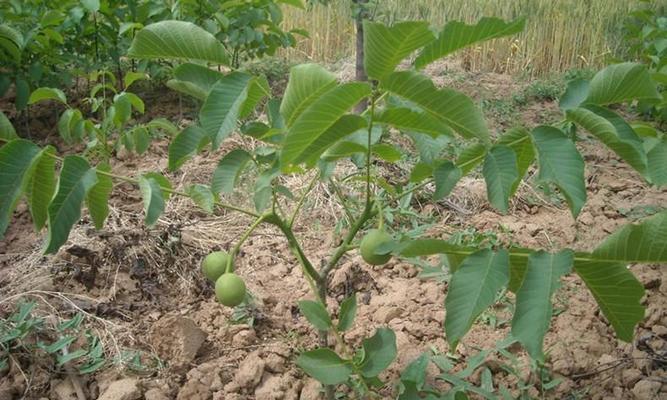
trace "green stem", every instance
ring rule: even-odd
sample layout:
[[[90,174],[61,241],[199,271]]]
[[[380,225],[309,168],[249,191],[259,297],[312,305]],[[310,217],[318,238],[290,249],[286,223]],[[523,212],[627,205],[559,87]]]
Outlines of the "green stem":
[[[233,248],[230,254],[229,260],[225,272],[228,273],[233,272],[232,269],[233,261],[239,253],[240,249],[243,244],[250,236],[253,232],[260,224],[264,222],[268,215],[265,214],[256,219],[244,233]]]
[[[376,211],[374,211],[372,205],[367,205],[363,212],[351,227],[344,238],[343,241],[334,254],[320,272],[322,279],[326,280],[329,273],[337,264],[344,254],[349,250],[350,244],[354,239],[359,231],[365,224],[365,223],[375,215]]]
[[[354,218],[349,208],[348,207],[343,194],[338,186],[334,181],[335,180],[331,180],[330,182],[335,194],[343,208],[346,215],[350,224],[354,221]]]
[[[305,202],[306,197],[311,191],[314,187],[319,178],[319,175],[316,175],[311,181],[308,186],[303,193],[297,204],[295,209],[289,221],[288,226],[291,228],[294,224],[301,208]]]
[[[366,207],[368,208],[371,203],[371,148],[372,136],[372,132],[374,121],[375,100],[374,96],[371,96],[370,101],[371,102],[370,107],[371,112],[368,130],[367,146],[366,169]]]
[[[290,249],[297,258],[302,267],[307,278],[319,285],[322,281],[322,278],[307,257],[303,251],[290,226],[281,218],[275,214],[270,214],[266,216],[265,221],[274,225],[279,228],[288,241],[288,245]]]

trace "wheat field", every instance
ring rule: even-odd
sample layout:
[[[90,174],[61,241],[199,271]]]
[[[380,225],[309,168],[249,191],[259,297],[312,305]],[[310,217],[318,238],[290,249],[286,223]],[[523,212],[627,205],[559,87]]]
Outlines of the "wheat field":
[[[378,0],[373,12],[373,19],[389,23],[409,19],[426,19],[439,28],[445,21],[456,20],[472,23],[484,16],[496,16],[511,20],[521,16],[527,17],[527,26],[523,33],[514,37],[475,47],[458,54],[465,68],[472,70],[482,70],[512,73],[523,72],[533,76],[565,71],[574,68],[600,67],[622,50],[622,26],[629,12],[641,6],[640,1],[626,0]],[[308,60],[331,63],[352,55],[354,51],[354,26],[351,14],[350,0],[331,0],[329,5],[315,5],[306,10],[300,10],[289,7],[285,9],[285,28],[303,28],[310,32],[310,38],[301,40],[296,48],[285,52],[291,60]]]

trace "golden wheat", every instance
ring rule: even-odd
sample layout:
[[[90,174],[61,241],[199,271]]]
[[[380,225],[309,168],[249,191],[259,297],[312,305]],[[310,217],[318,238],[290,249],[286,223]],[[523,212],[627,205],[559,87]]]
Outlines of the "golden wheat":
[[[631,0],[381,0],[373,18],[388,23],[409,19],[426,19],[436,26],[441,26],[446,21],[457,20],[473,23],[483,16],[497,16],[508,20],[523,16],[528,18],[526,29],[522,34],[472,48],[458,55],[464,66],[471,70],[490,70],[509,73],[526,72],[532,75],[541,75],[576,68],[599,67],[607,62],[609,57],[617,54],[622,45],[621,28],[630,11],[636,8],[639,3]],[[285,8],[285,28],[303,28],[310,32],[310,38],[300,41],[297,47],[285,52],[291,60],[308,60],[331,63],[352,55],[354,51],[354,27],[351,15],[350,0],[332,0],[329,6],[318,5],[306,10]]]

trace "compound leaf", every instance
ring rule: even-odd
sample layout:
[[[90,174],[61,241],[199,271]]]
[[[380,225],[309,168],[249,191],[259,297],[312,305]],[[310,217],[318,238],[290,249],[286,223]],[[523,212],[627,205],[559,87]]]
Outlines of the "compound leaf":
[[[360,371],[363,376],[368,378],[375,377],[383,371],[392,363],[395,358],[397,353],[395,333],[391,329],[385,328],[379,328],[371,338],[364,339],[362,343],[364,357],[359,367]]]
[[[551,300],[552,296],[560,285],[560,278],[571,271],[574,254],[568,249],[555,254],[551,254],[541,251],[530,254],[526,273],[522,284],[516,295],[516,308],[512,322],[512,335],[519,340],[534,359],[543,360],[543,354],[542,349],[544,336],[549,328],[553,310]]]
[[[468,331],[479,315],[494,303],[497,292],[509,283],[509,256],[507,250],[501,250],[494,252],[488,248],[477,252],[467,257],[452,276],[445,303],[446,313],[445,327],[447,338],[453,349],[456,347],[459,341]]]
[[[415,61],[415,68],[420,69],[433,62],[460,49],[464,48],[472,44],[518,33],[524,29],[525,23],[525,19],[521,18],[507,23],[501,19],[485,17],[479,20],[478,24],[470,25],[456,21],[446,24],[436,40],[430,43],[420,54]]]
[[[511,197],[513,187],[519,176],[517,165],[517,159],[515,153],[510,147],[503,145],[497,145],[490,149],[486,156],[483,168],[483,174],[486,182],[488,199],[497,209],[503,213],[507,213],[509,206],[509,198]]]
[[[196,60],[218,64],[227,65],[229,61],[227,52],[222,43],[211,34],[202,28],[192,23],[183,21],[168,20],[151,24],[138,31],[128,51],[128,56],[133,58],[148,59],[160,58],[173,59]]]
[[[410,21],[398,23],[391,27],[378,23],[364,21],[364,66],[369,77],[380,80],[395,70],[400,62],[414,51],[422,47],[436,38],[430,30],[427,22],[421,21]]]
[[[59,180],[57,192],[48,208],[48,236],[44,253],[49,254],[55,253],[67,240],[71,229],[81,216],[81,208],[87,194],[98,181],[96,172],[83,157],[75,156],[68,156],[64,158]]]
[[[539,126],[532,131],[533,142],[537,150],[539,166],[539,180],[555,184],[561,191],[568,203],[572,214],[576,219],[584,204],[587,197],[584,178],[584,161],[573,142],[563,133],[559,129],[547,126]]]
[[[438,89],[428,77],[413,71],[401,71],[390,74],[381,83],[381,88],[414,103],[431,116],[447,125],[467,139],[477,138],[484,143],[489,143],[489,132],[481,111],[469,97],[452,89]]]
[[[316,64],[304,64],[293,67],[290,71],[289,79],[282,102],[280,106],[280,111],[287,127],[291,127],[303,110],[323,94],[334,87],[336,83],[335,77],[323,67]]]
[[[239,72],[232,72],[221,79],[213,86],[200,111],[200,121],[202,128],[206,131],[210,138],[214,149],[217,149],[225,138],[229,136],[235,129],[243,106],[248,98],[249,85],[252,80],[252,76]]]
[[[593,78],[590,83],[588,95],[584,103],[590,103],[600,105],[604,105],[620,103],[633,100],[644,99],[653,99],[660,98],[654,82],[645,66],[637,63],[628,63],[630,62],[611,65],[598,72]]]
[[[324,385],[336,385],[345,382],[350,376],[353,370],[352,366],[349,361],[344,360],[333,351],[327,348],[322,348],[302,353],[296,360],[296,364],[309,375]]]
[[[219,192],[229,193],[233,192],[235,186],[238,179],[248,162],[252,160],[252,156],[244,150],[239,149],[235,149],[224,156],[220,161],[213,175],[211,187],[213,193],[221,193]]]
[[[109,213],[109,208],[108,203],[110,194],[113,189],[113,181],[106,173],[111,173],[111,166],[107,164],[100,164],[96,169],[97,183],[91,188],[86,197],[86,202],[91,218],[93,221],[96,229],[101,229]]]
[[[39,147],[29,141],[21,139],[15,139],[0,148],[0,239],[2,239],[6,230],[13,212],[28,182],[31,177],[32,167],[35,162],[40,159],[42,153]]]

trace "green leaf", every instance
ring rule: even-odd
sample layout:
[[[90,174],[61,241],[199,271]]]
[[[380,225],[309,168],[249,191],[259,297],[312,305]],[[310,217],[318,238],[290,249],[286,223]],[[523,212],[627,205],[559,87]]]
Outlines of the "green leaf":
[[[151,177],[141,176],[139,179],[139,186],[143,199],[145,218],[145,223],[151,228],[158,220],[164,209],[165,203],[160,185],[160,183],[155,178]]]
[[[194,184],[189,186],[186,190],[186,192],[194,202],[198,206],[204,210],[207,214],[212,214],[214,210],[215,201],[215,197],[209,186],[200,184]]]
[[[294,160],[293,163],[298,164],[304,162],[310,167],[314,166],[321,155],[329,148],[340,140],[362,129],[367,128],[368,122],[363,118],[357,115],[347,114],[338,119],[337,121],[304,149],[300,153]]]
[[[188,160],[193,156],[202,145],[202,143],[208,141],[209,136],[207,134],[202,128],[196,125],[191,125],[176,135],[169,145],[168,152],[168,167],[170,171],[174,171],[178,169]]]
[[[29,175],[29,180],[26,186],[25,191],[34,225],[37,231],[41,230],[44,226],[48,218],[48,207],[54,194],[56,188],[55,171],[56,158],[54,156],[55,152],[55,148],[48,146],[42,150],[33,163]]]
[[[390,125],[402,131],[417,132],[426,134],[434,138],[443,135],[453,137],[453,132],[446,124],[426,113],[406,108],[389,108],[377,115],[374,122],[382,124]]]
[[[0,139],[7,141],[19,138],[17,137],[14,127],[4,113],[0,110]]]
[[[642,141],[636,134],[632,128],[619,116],[613,112],[597,106],[591,105],[584,108],[575,108],[567,111],[566,115],[568,119],[580,125],[595,136],[641,174],[647,176],[647,157],[642,146]]]
[[[336,385],[347,381],[353,371],[352,366],[348,361],[342,359],[334,352],[326,347],[302,353],[296,360],[296,364],[310,376],[325,385]]]
[[[434,35],[430,30],[427,21],[410,21],[398,23],[391,27],[388,27],[382,23],[376,23],[365,20],[364,25],[364,65],[367,76],[379,80],[392,73],[401,61],[415,51],[435,39]]]
[[[338,86],[327,92],[310,104],[298,117],[288,131],[281,154],[281,163],[284,168],[304,157],[304,152],[313,147],[317,149],[335,142],[331,141],[343,132],[352,133],[345,130],[329,131],[344,114],[364,98],[370,95],[371,91],[370,87],[367,83],[349,82]],[[346,122],[345,126],[352,125]],[[322,152],[327,148],[323,147]]]
[[[462,172],[462,175],[466,175],[476,168],[480,164],[484,161],[486,154],[488,150],[487,147],[480,143],[475,143],[463,149],[458,158],[456,162],[456,166],[460,168]]]
[[[74,142],[76,138],[75,128],[83,119],[82,113],[77,109],[66,109],[61,115],[58,122],[58,131],[61,137],[65,142],[70,144]]]
[[[291,127],[303,111],[318,98],[326,92],[336,86],[336,79],[332,74],[322,67],[316,64],[304,64],[296,66],[291,69],[288,84],[280,107],[280,111],[287,127]]]
[[[150,136],[148,130],[142,126],[138,126],[127,134],[132,134],[135,152],[140,155],[147,151],[150,145]]]
[[[625,226],[610,236],[592,252],[592,256],[596,259],[610,262],[615,261],[629,263],[649,262],[662,263],[667,262],[667,211],[662,212],[644,220],[639,224],[631,224]]]
[[[173,59],[196,60],[218,64],[227,65],[229,61],[227,52],[222,43],[210,33],[194,24],[189,22],[169,20],[151,24],[140,30],[136,35],[128,52],[128,56],[133,58],[148,59],[158,58]]]
[[[241,110],[248,96],[248,86],[252,79],[252,76],[239,72],[232,72],[221,79],[213,86],[200,111],[200,123],[211,139],[214,149],[218,148],[224,139],[232,133],[236,127]]]
[[[590,89],[590,81],[579,78],[569,82],[566,91],[560,99],[559,106],[562,110],[566,111],[580,106],[585,101],[589,94]]]
[[[54,100],[62,103],[67,105],[67,100],[65,95],[63,91],[56,88],[41,87],[33,91],[29,97],[28,104],[31,105],[41,101]]]
[[[391,74],[381,82],[381,88],[397,95],[416,104],[427,113],[434,118],[449,126],[465,138],[477,138],[484,143],[489,143],[489,133],[482,113],[470,98],[463,94],[451,89],[437,89],[428,77],[413,71],[400,71]]]
[[[429,164],[422,162],[418,162],[414,167],[409,178],[409,182],[414,183],[419,183],[430,177],[433,173],[433,168]]]
[[[81,4],[83,5],[85,9],[91,12],[98,12],[100,9],[100,1],[98,0],[81,0]]]
[[[111,173],[111,166],[107,164],[99,164],[96,169],[97,183],[91,188],[86,197],[86,202],[91,218],[93,221],[96,229],[101,229],[109,213],[109,208],[108,203],[110,194],[113,189],[113,182],[111,178],[104,173]]]
[[[117,126],[121,126],[129,121],[131,117],[132,111],[132,105],[129,96],[126,95],[126,93],[121,93],[121,94],[114,96],[113,108],[114,110],[113,119]]]
[[[618,337],[627,342],[631,342],[634,336],[635,325],[644,319],[645,309],[640,302],[645,292],[643,286],[628,269],[624,263],[596,261],[576,261],[574,267],[576,272],[583,280],[595,298],[602,311],[613,327]]]
[[[534,129],[532,133],[533,141],[538,154],[539,170],[539,180],[555,184],[561,191],[568,203],[573,216],[577,217],[587,198],[584,176],[584,161],[574,144],[567,136],[558,129],[547,126],[541,126]]]
[[[41,154],[40,148],[31,142],[21,139],[16,139],[0,147],[0,239],[3,238],[13,212],[24,189],[30,178],[30,173],[32,170],[32,165],[40,158]]]
[[[173,70],[174,78],[166,83],[168,87],[192,96],[202,101],[206,99],[211,89],[218,81],[224,77],[224,74],[202,65],[189,63],[185,63],[178,66]]]
[[[516,308],[512,322],[512,335],[522,343],[532,358],[543,361],[544,357],[542,350],[544,336],[548,330],[553,312],[551,300],[552,296],[560,285],[560,278],[571,271],[574,254],[568,249],[555,254],[551,254],[542,251],[533,253],[529,256],[526,274],[522,285],[516,295]]]
[[[420,69],[437,60],[458,50],[466,47],[472,44],[518,33],[524,29],[525,23],[525,19],[521,18],[507,23],[500,19],[484,17],[475,25],[468,25],[464,23],[456,21],[450,22],[446,24],[443,30],[435,41],[427,45],[415,61],[415,68]]]
[[[242,118],[248,117],[255,109],[260,101],[264,98],[271,95],[271,90],[268,81],[264,75],[259,77],[253,77],[249,84],[248,93],[247,98],[241,109],[240,116]]]
[[[517,158],[512,148],[504,145],[496,145],[491,148],[487,154],[483,168],[483,174],[486,182],[488,199],[500,212],[507,213],[509,206],[509,199],[512,194],[512,188],[519,177],[517,163]]]
[[[49,223],[48,228],[48,234],[44,254],[54,254],[67,240],[70,232],[75,223],[79,221],[81,214],[81,208],[87,194],[97,182],[96,170],[92,168],[84,158],[77,156],[68,156],[64,158],[59,180],[57,192],[48,208]]]
[[[24,79],[19,78],[15,82],[16,97],[15,98],[15,106],[17,110],[24,110],[27,106],[30,94],[30,86],[28,82]]]
[[[584,103],[591,103],[599,105],[604,105],[620,103],[633,100],[646,99],[652,99],[661,98],[645,66],[635,63],[621,63],[609,66],[597,73],[590,82],[589,94]]]
[[[395,358],[397,353],[395,333],[391,329],[385,328],[379,328],[371,338],[364,339],[362,343],[364,357],[359,367],[360,372],[364,377],[368,378],[377,376],[389,366]]]
[[[298,306],[301,312],[312,325],[317,329],[321,331],[326,331],[332,327],[332,322],[328,312],[321,302],[306,300],[298,302]]]
[[[352,294],[352,295],[344,300],[341,304],[339,314],[337,329],[341,332],[345,331],[351,328],[354,322],[356,316],[357,310],[357,305],[356,294]]]
[[[450,136],[444,136],[432,137],[426,134],[414,132],[407,132],[407,135],[412,139],[419,154],[419,161],[432,167],[440,159],[444,151],[451,142]]]
[[[224,156],[220,161],[213,175],[211,187],[213,192],[217,194],[221,192],[228,193],[232,193],[240,175],[243,171],[248,162],[252,160],[252,156],[246,151],[239,149],[235,149]]]
[[[144,80],[149,78],[147,74],[143,72],[138,72],[130,71],[125,74],[123,81],[125,90],[129,90],[128,89],[133,83],[138,81],[140,80]]]
[[[535,159],[535,150],[531,138],[530,132],[523,128],[515,128],[511,129],[498,139],[497,144],[509,146],[514,152],[516,156],[518,177],[512,186],[511,196],[515,194],[523,178]]]
[[[372,153],[380,159],[389,162],[394,163],[402,159],[403,153],[399,149],[394,146],[384,143],[372,145]]]
[[[164,118],[156,118],[145,124],[145,127],[153,132],[160,131],[164,132],[168,136],[172,137],[179,133],[179,129],[173,123],[168,120]]]
[[[69,362],[80,358],[86,355],[87,351],[84,349],[77,349],[77,350],[63,354],[58,354],[56,358],[57,360],[57,366],[61,366]]]
[[[436,189],[433,196],[433,200],[439,200],[449,195],[456,185],[462,176],[462,171],[450,161],[443,161],[434,168],[433,173]]]
[[[652,183],[660,187],[667,185],[667,137],[663,137],[647,154],[648,174]]]
[[[0,24],[0,49],[7,54],[9,60],[14,60],[15,65],[20,65],[23,45],[24,40],[20,32],[12,28],[6,24]]]
[[[445,304],[447,310],[445,323],[446,335],[452,349],[455,349],[459,341],[469,330],[479,315],[490,306],[494,304],[496,295],[509,281],[509,256],[507,250],[501,250],[494,252],[489,249],[484,249],[467,257],[452,276]]]

